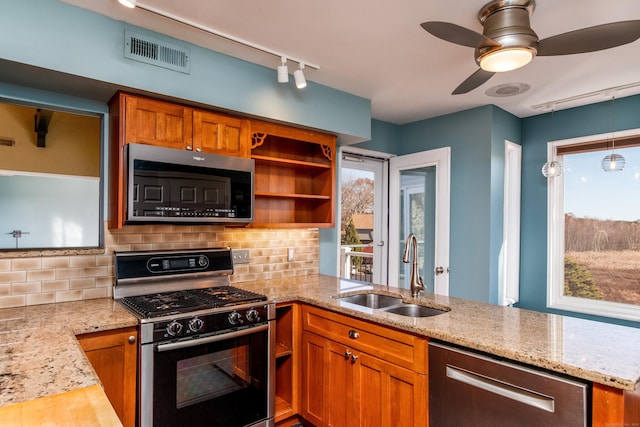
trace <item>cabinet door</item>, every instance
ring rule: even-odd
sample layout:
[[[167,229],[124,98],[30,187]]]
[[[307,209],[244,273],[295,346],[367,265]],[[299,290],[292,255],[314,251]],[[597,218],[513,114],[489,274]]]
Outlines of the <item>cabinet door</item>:
[[[211,153],[243,157],[250,157],[250,122],[245,119],[241,119],[227,116],[206,111],[196,110],[193,113],[193,144],[194,150]]]
[[[303,398],[302,409],[302,416],[316,426],[350,426],[357,425],[357,417],[355,413],[354,386],[356,371],[344,345],[337,343],[310,333],[303,333],[303,357],[302,394]]]
[[[125,143],[135,142],[172,148],[183,149],[192,146],[192,109],[176,104],[128,95],[125,98]]]
[[[357,406],[356,411],[360,426],[377,426],[384,427],[407,426],[428,426],[428,396],[426,376],[395,365],[364,353],[357,353],[358,359],[355,367],[358,371],[355,376],[358,380],[355,386],[355,393]]]
[[[78,340],[86,355],[101,381],[105,392],[122,423],[126,427],[135,425],[137,362],[137,331],[135,327],[79,335]]]

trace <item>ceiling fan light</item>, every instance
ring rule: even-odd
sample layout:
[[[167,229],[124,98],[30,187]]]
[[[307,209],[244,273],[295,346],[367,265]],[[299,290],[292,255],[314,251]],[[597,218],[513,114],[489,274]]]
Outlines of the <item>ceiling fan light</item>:
[[[121,4],[126,7],[131,8],[135,8],[137,1],[138,0],[118,0],[120,4]]]
[[[502,72],[511,71],[522,67],[528,64],[533,59],[534,55],[532,50],[528,48],[504,48],[502,49],[494,50],[482,56],[479,61],[480,68],[489,72]]]

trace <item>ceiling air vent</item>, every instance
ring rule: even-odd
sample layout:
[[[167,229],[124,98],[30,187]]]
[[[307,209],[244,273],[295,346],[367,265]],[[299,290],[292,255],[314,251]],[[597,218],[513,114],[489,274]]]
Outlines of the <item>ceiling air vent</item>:
[[[190,64],[189,60],[190,53],[189,49],[172,44],[165,41],[161,41],[151,37],[141,35],[125,29],[125,58],[131,59],[188,74],[190,73]]]

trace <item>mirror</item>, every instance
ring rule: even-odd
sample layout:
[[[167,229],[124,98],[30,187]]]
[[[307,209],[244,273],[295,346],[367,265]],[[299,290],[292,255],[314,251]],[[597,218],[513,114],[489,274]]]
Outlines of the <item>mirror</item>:
[[[2,210],[0,217],[0,250],[34,250],[102,247],[101,145],[101,117],[67,112],[29,106],[0,103],[0,203]]]

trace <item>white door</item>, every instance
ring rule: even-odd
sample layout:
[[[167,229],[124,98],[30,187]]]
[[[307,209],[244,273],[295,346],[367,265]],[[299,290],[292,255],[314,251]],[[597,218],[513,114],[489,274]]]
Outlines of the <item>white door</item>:
[[[389,285],[408,289],[411,265],[401,261],[407,236],[411,233],[416,236],[418,243],[418,264],[420,275],[424,278],[425,291],[448,296],[449,288],[449,244],[450,200],[450,147],[390,158],[389,197]]]
[[[340,158],[341,204],[341,230],[348,225],[349,220],[355,215],[362,223],[358,224],[362,243],[361,248],[354,248],[341,242],[339,254],[339,276],[357,280],[361,280],[378,284],[386,284],[387,276],[387,246],[386,242],[388,230],[386,210],[388,190],[388,184],[386,178],[388,171],[388,161],[383,158],[374,157],[380,153],[348,147],[342,150]],[[352,185],[359,180],[367,180],[372,186],[356,186],[356,191],[354,195]],[[345,192],[350,187],[352,192],[351,196],[359,200],[349,202],[343,199],[350,197]]]

